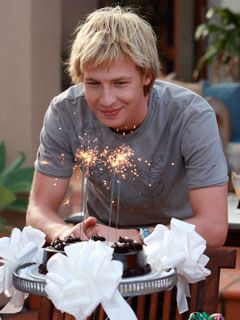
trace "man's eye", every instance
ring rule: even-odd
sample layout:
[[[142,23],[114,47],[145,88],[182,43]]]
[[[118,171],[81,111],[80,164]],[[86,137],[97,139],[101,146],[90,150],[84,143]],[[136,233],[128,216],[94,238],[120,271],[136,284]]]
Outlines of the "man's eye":
[[[123,86],[127,84],[127,82],[125,81],[120,81],[115,83],[117,84],[115,85],[122,86]]]
[[[99,85],[99,83],[97,82],[87,82],[86,84],[89,86],[95,87]]]

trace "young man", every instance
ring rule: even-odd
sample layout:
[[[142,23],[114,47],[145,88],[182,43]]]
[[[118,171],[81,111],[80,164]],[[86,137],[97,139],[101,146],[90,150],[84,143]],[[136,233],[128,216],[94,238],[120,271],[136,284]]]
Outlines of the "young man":
[[[88,238],[97,233],[115,241],[120,236],[127,236],[139,240],[139,232],[136,227],[147,226],[151,229],[157,224],[168,224],[172,217],[185,220],[196,225],[199,233],[206,239],[209,246],[218,246],[223,244],[227,233],[227,168],[222,149],[214,112],[204,99],[188,90],[163,81],[155,81],[160,71],[155,35],[149,24],[134,13],[119,7],[101,9],[93,12],[79,28],[72,49],[69,64],[70,75],[75,85],[53,99],[45,117],[37,159],[35,165],[36,169],[27,216],[27,223],[47,233],[48,241],[71,234]],[[72,227],[63,222],[57,213],[68,186],[73,166],[78,164],[86,175],[86,165],[82,158],[82,152],[90,151],[96,156],[87,169],[88,181],[88,202],[87,206],[90,217],[82,223]],[[116,154],[120,154],[122,150],[131,155],[125,166],[118,168],[116,163],[110,161]]]

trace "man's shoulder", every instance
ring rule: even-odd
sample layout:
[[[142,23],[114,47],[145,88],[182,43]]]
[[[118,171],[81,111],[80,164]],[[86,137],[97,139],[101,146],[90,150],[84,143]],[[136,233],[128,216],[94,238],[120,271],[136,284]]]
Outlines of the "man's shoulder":
[[[85,92],[82,84],[77,84],[70,87],[66,90],[62,92],[53,98],[53,103],[56,104],[62,104],[60,103],[65,102],[69,101],[69,103],[73,103],[77,100],[81,99],[81,98],[85,97]]]
[[[152,98],[152,102],[155,108],[158,112],[161,118],[167,119],[170,121],[176,121],[177,118],[179,122],[183,121],[185,122],[191,119],[201,117],[206,113],[215,113],[211,107],[205,99],[194,92],[188,89],[175,84],[160,80],[161,81],[157,80],[154,84]]]
[[[205,99],[196,93],[189,89],[173,83],[167,81],[161,80],[156,80],[153,87],[153,96],[158,99],[162,103],[169,105],[174,105],[180,107],[186,108],[186,107],[191,105],[193,106],[199,104],[206,107],[207,103]]]
[[[188,96],[200,96],[195,92],[186,87],[179,85],[179,84],[163,80],[158,79],[154,81],[154,86],[153,86],[156,91],[161,93],[162,94],[170,95],[172,96],[181,94],[183,96],[187,95]]]

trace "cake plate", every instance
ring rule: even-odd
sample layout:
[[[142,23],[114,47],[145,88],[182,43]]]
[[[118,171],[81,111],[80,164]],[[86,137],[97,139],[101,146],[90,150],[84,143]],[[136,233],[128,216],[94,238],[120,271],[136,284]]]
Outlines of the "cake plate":
[[[122,280],[119,285],[119,291],[123,297],[130,297],[148,294],[163,291],[170,289],[175,285],[177,281],[177,276],[176,271],[177,270],[173,269],[160,276],[153,272],[147,275],[143,276],[128,278]],[[38,265],[31,263],[25,263],[25,264],[18,266],[13,275],[13,283],[14,287],[20,291],[27,293],[44,296],[48,296],[45,291],[46,279],[44,275],[38,274],[36,272]]]

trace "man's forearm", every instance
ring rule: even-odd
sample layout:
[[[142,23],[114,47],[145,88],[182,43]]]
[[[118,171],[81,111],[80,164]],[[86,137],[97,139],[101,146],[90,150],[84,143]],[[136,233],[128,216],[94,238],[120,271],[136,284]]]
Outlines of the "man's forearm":
[[[195,216],[197,217],[192,217],[183,221],[196,225],[196,230],[207,242],[207,246],[210,247],[219,247],[223,245],[226,239],[228,227],[227,221],[225,222],[226,223],[222,222],[211,221],[211,219],[200,219],[202,218]]]
[[[62,234],[66,233],[67,231],[71,229],[71,226],[67,225],[63,220],[63,219],[58,216],[56,212],[50,210],[50,209],[35,207],[34,208],[33,206],[28,208],[26,219],[26,224],[31,226],[42,231],[46,234],[46,241],[49,242],[53,241],[55,239]]]
[[[196,226],[196,232],[197,232],[206,240],[208,248],[209,247],[219,247],[223,245],[225,241],[227,236],[228,226],[227,221],[223,222],[213,222],[209,219],[203,219],[197,216],[194,216],[183,221],[190,223]],[[150,231],[152,232],[155,228],[156,227],[149,227]],[[169,225],[166,226],[169,227]]]

